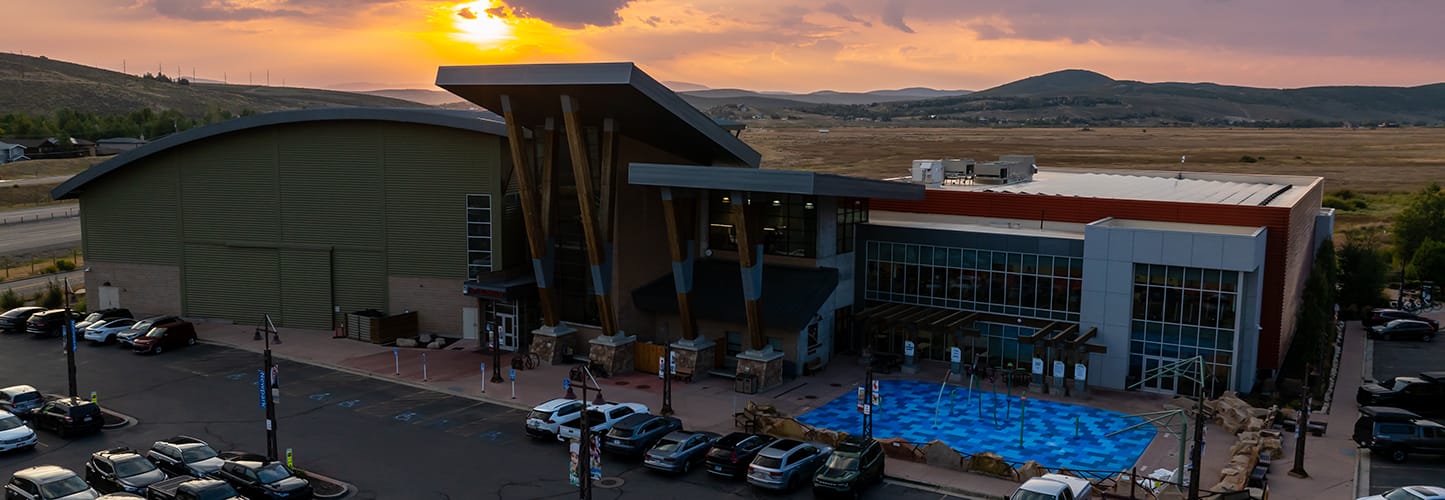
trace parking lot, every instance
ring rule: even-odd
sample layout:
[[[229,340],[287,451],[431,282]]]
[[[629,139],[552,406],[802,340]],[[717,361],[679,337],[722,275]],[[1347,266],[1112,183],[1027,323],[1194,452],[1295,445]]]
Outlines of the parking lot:
[[[1399,376],[1412,376],[1424,371],[1445,370],[1445,342],[1438,338],[1431,343],[1408,340],[1397,340],[1393,341],[1369,340],[1373,344],[1372,375],[1376,380]],[[1403,463],[1394,463],[1381,456],[1371,456],[1369,472],[1369,493],[1378,494],[1399,486],[1414,485],[1445,485],[1441,478],[1441,471],[1445,471],[1445,456],[1416,454],[1411,456]],[[1437,312],[1428,315],[1439,319],[1445,319],[1445,314]]]
[[[282,395],[277,407],[280,448],[293,450],[297,466],[352,483],[358,490],[355,498],[413,499],[434,498],[561,498],[577,494],[567,481],[568,454],[563,444],[529,439],[522,433],[525,412],[308,365],[282,362],[278,371]],[[145,451],[155,440],[181,434],[202,438],[221,450],[264,451],[266,435],[255,382],[262,359],[255,353],[203,344],[154,356],[138,356],[114,346],[82,345],[77,353],[78,383],[82,397],[95,390],[102,406],[138,419],[137,425],[67,440],[42,431],[36,451],[0,454],[0,480],[25,467],[52,463],[80,472],[91,452],[119,445]],[[643,496],[651,498],[810,498],[805,488],[786,496],[759,492],[741,482],[717,480],[698,470],[683,477],[662,476],[644,468],[639,462],[606,456],[602,464],[606,487],[595,488],[595,499]],[[19,335],[0,336],[0,385],[31,384],[50,394],[66,390],[65,357],[60,341]],[[894,484],[883,484],[866,495],[873,498],[930,499],[947,497]]]

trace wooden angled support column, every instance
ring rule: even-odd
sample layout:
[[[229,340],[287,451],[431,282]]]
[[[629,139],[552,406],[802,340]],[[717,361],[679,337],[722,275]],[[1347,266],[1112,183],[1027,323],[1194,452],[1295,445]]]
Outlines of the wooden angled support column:
[[[714,368],[716,343],[698,335],[697,321],[692,309],[692,294],[697,244],[696,230],[697,226],[698,200],[694,193],[679,191],[669,187],[662,187],[661,195],[671,257],[676,296],[683,338],[671,344],[678,356],[677,364],[680,373],[690,373],[695,378]]]
[[[554,254],[554,247],[549,240],[550,210],[541,210],[538,198],[538,186],[534,178],[524,140],[526,131],[516,120],[509,95],[501,97],[504,118],[508,133],[508,143],[513,165],[513,173],[517,181],[528,249],[530,254],[539,298],[543,326],[534,332],[530,352],[537,354],[545,364],[559,363],[570,340],[567,336],[575,331],[560,324],[557,312],[556,293],[552,285]],[[550,181],[550,173],[553,163],[549,155],[543,154],[544,180]]]
[[[733,191],[730,198],[732,220],[736,234],[746,320],[747,350],[738,355],[737,376],[750,378],[755,381],[754,390],[761,392],[782,382],[783,353],[775,350],[766,342],[761,307],[761,299],[763,292],[763,257],[762,220],[760,207],[748,203],[747,192]]]

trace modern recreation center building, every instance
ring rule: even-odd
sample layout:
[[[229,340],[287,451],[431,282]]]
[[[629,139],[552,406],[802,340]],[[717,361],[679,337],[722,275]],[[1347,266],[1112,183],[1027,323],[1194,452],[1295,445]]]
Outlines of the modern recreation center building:
[[[1330,237],[1333,215],[1321,207],[1322,178],[1039,168],[1031,157],[1010,156],[993,162],[925,161],[899,166],[900,179],[871,179],[760,167],[762,157],[740,140],[741,125],[713,121],[630,63],[442,67],[437,85],[495,113],[422,109],[329,109],[280,112],[237,119],[169,136],[101,163],[55,188],[54,197],[80,199],[88,284],[97,304],[250,324],[269,314],[280,326],[324,330],[343,328],[345,312],[414,313],[420,332],[479,339],[491,325],[504,349],[537,353],[546,363],[584,357],[605,374],[658,369],[654,355],[663,343],[673,346],[683,376],[745,376],[764,389],[824,367],[840,354],[912,354],[919,359],[1021,367],[1060,367],[1059,379],[1082,376],[1089,385],[1123,389],[1160,364],[1202,355],[1216,388],[1247,390],[1278,367],[1292,337],[1294,311],[1316,248]],[[1143,382],[1143,390],[1175,392],[1175,380]]]

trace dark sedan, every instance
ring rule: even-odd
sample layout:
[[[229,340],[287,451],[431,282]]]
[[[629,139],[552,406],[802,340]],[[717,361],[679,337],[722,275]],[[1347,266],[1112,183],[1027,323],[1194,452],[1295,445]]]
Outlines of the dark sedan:
[[[704,461],[706,453],[713,443],[721,437],[717,434],[709,432],[675,431],[665,436],[645,454],[644,465],[649,468],[666,472],[687,473],[694,465],[699,465]]]
[[[263,456],[255,454],[234,452],[227,452],[220,455],[224,462],[216,477],[227,482],[243,496],[252,500],[291,499],[309,499],[313,497],[313,491],[308,481],[296,476],[291,469],[276,461],[269,461]]]
[[[26,306],[12,309],[0,314],[0,333],[8,334],[21,333],[25,332],[27,325],[27,321],[35,314],[45,311],[46,307]]]
[[[741,477],[745,473],[757,452],[773,442],[774,438],[765,435],[740,432],[735,432],[725,436],[714,443],[706,455],[705,462],[708,473],[731,478]]]
[[[664,436],[682,428],[681,421],[675,418],[642,413],[636,413],[628,416],[617,422],[608,432],[602,446],[604,451],[621,455],[641,455]]]
[[[1426,342],[1432,341],[1437,329],[1428,322],[1400,319],[1391,321],[1381,326],[1371,327],[1370,332],[1372,337],[1382,340],[1389,340],[1407,338],[1414,338]]]
[[[1439,330],[1439,323],[1434,319],[1425,317],[1409,312],[1396,309],[1377,308],[1371,310],[1369,316],[1362,321],[1365,327],[1370,327],[1384,325],[1391,321],[1401,319],[1417,321],[1422,321],[1430,324],[1434,329]]]

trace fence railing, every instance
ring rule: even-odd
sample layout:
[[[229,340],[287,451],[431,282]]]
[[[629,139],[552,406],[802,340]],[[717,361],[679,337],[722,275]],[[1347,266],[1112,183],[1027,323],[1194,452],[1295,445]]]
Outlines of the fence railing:
[[[42,214],[21,215],[7,216],[0,216],[0,225],[5,225],[45,221],[60,218],[68,218],[77,217],[81,214],[79,208],[73,207],[68,208],[63,211],[54,211]]]

